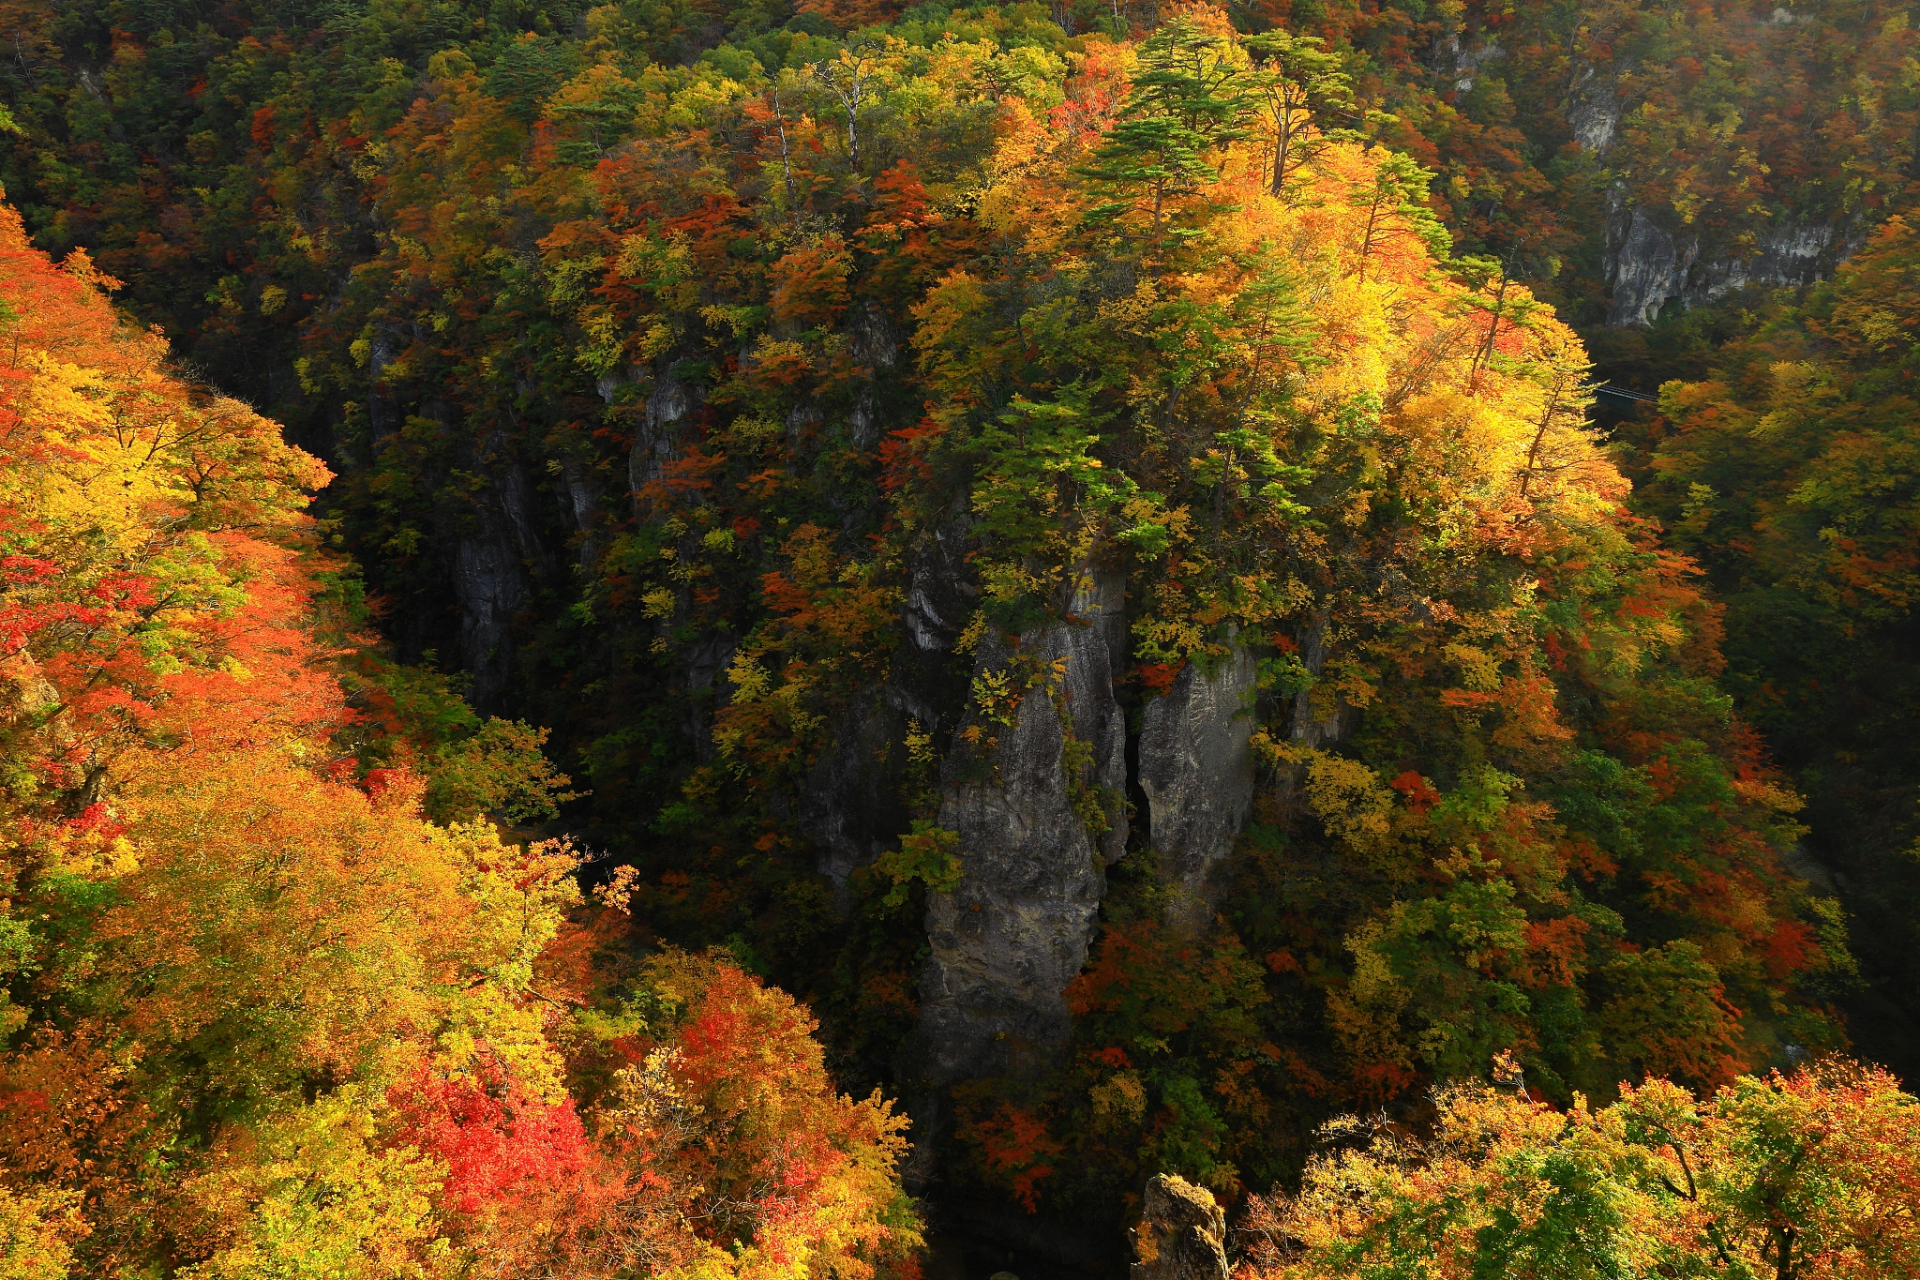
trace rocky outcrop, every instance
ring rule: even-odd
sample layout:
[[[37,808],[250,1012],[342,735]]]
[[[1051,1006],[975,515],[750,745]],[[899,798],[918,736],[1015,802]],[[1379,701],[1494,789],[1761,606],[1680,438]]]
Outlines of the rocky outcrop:
[[[398,398],[386,375],[398,352],[404,349],[406,343],[388,325],[375,325],[367,347],[367,409],[370,432],[374,440],[379,440],[398,431],[405,422],[405,407]]]
[[[490,712],[500,708],[513,667],[516,617],[529,605],[538,582],[551,576],[555,567],[545,521],[533,489],[506,433],[496,428],[475,451],[469,463],[475,473],[487,475],[489,482],[463,505],[448,504],[444,527],[453,535],[452,591],[459,603],[462,666],[472,676],[468,696],[477,708]],[[422,405],[426,415],[444,423],[451,410],[442,403]]]
[[[1628,208],[1625,192],[1614,190],[1604,269],[1613,292],[1607,322],[1613,326],[1651,327],[1665,306],[1677,302],[1686,307],[1709,302],[1744,287],[1803,287],[1828,275],[1851,247],[1840,227],[1826,223],[1798,223],[1775,227],[1757,236],[1750,252],[1705,254],[1699,235],[1677,236],[1666,229],[1657,215],[1644,207]]]
[[[574,563],[583,570],[590,570],[597,560],[602,545],[601,528],[604,488],[600,474],[586,459],[576,456],[568,458],[561,464],[558,489],[563,502],[563,512],[573,532]]]
[[[1576,75],[1569,99],[1568,122],[1583,150],[1597,155],[1603,154],[1611,147],[1624,111],[1624,103],[1618,92],[1616,78],[1611,74],[1602,74],[1589,64]]]
[[[1848,248],[1839,229],[1832,224],[1802,223],[1776,227],[1758,238],[1754,256],[1730,258],[1707,264],[1692,283],[1708,300],[1753,284],[1765,287],[1803,287],[1829,275]]]
[[[719,753],[712,732],[715,713],[728,704],[732,686],[724,676],[733,660],[739,637],[730,631],[723,630],[704,634],[686,647],[682,654],[684,705],[684,729],[694,748],[696,759],[703,764],[713,763]]]
[[[1455,92],[1462,94],[1471,92],[1485,65],[1503,59],[1507,52],[1493,40],[1483,40],[1478,43],[1464,44],[1456,34],[1444,41],[1444,53],[1450,57]]]
[[[955,890],[933,896],[926,921],[931,955],[922,982],[921,1028],[927,1077],[938,1085],[973,1076],[1002,1073],[1043,1060],[1069,1039],[1070,1019],[1063,992],[1084,963],[1104,883],[1092,843],[1070,802],[1062,757],[1065,734],[1052,702],[1043,695],[1023,698],[1011,727],[1003,729],[992,757],[995,777],[953,784],[939,814],[940,826],[957,832],[964,876]]]
[[[1848,226],[1802,218],[1749,229],[1752,238],[1740,242],[1723,235],[1705,239],[1671,208],[1639,203],[1630,177],[1624,177],[1609,190],[1602,277],[1611,291],[1607,323],[1613,327],[1650,327],[1668,305],[1698,306],[1745,287],[1803,287],[1829,275],[1852,248]],[[1583,150],[1599,157],[1615,147],[1621,123],[1634,104],[1620,91],[1633,69],[1627,64],[1586,65],[1577,68],[1566,98],[1567,124]]]
[[[818,869],[832,883],[836,906],[844,913],[851,906],[847,888],[850,874],[896,844],[911,822],[901,795],[906,735],[912,722],[928,733],[952,727],[966,687],[951,658],[951,650],[971,614],[978,593],[966,568],[964,521],[955,518],[929,529],[914,560],[900,621],[908,642],[896,651],[885,683],[860,695],[835,725],[831,746],[814,764],[800,796],[797,817],[804,832],[820,850]]]
[[[958,742],[946,765],[938,824],[958,834],[962,877],[955,889],[932,896],[926,920],[931,954],[921,981],[921,1014],[914,1075],[935,1088],[965,1078],[1019,1070],[1045,1062],[1067,1043],[1072,1027],[1063,992],[1085,963],[1104,886],[1103,863],[1125,843],[1118,801],[1125,781],[1124,720],[1113,695],[1106,637],[1098,626],[1068,622],[1023,636],[1016,651],[990,637],[983,641],[975,669],[977,679],[1007,674],[1012,685],[1065,661],[1057,687],[1043,681],[1025,689],[1007,724],[972,707],[965,725],[982,731],[979,749]],[[1112,791],[1106,812],[1113,829],[1097,841],[1082,817],[1089,797],[1101,797],[1099,787]],[[1081,776],[1073,776],[1067,746],[1070,735],[1086,745],[1091,758]],[[1104,609],[1109,602],[1095,598],[1082,603]]]
[[[674,456],[675,446],[684,421],[692,414],[698,403],[698,389],[686,386],[670,369],[656,379],[644,403],[640,423],[628,456],[628,477],[630,489],[636,493],[649,482],[658,478],[665,463]]]
[[[1642,208],[1634,208],[1626,217],[1624,228],[1617,233],[1610,224],[1609,249],[1605,266],[1613,290],[1608,320],[1610,326],[1650,326],[1667,302],[1684,294],[1687,276],[1697,253],[1697,241],[1691,240],[1683,247]]]
[[[930,653],[950,650],[969,619],[978,597],[967,564],[966,527],[963,519],[955,518],[935,526],[924,538],[913,564],[902,617],[908,635],[917,650]]]
[[[1210,1191],[1174,1175],[1157,1175],[1146,1184],[1140,1225],[1132,1232],[1137,1261],[1131,1266],[1129,1280],[1226,1280],[1229,1273],[1225,1251],[1225,1214]]]
[[[898,362],[901,336],[878,303],[870,302],[853,314],[848,323],[848,352],[857,362],[875,374],[893,370]],[[878,442],[882,429],[881,416],[876,407],[873,383],[870,377],[845,415],[849,437],[858,448],[870,449]]]
[[[1171,891],[1170,922],[1194,932],[1210,921],[1216,904],[1210,873],[1230,852],[1251,811],[1255,771],[1250,746],[1255,678],[1254,659],[1244,647],[1235,647],[1230,656],[1212,672],[1190,662],[1175,679],[1169,692],[1144,707],[1139,747],[1139,783],[1148,800],[1149,836],[1161,863],[1161,875]]]
[[[1070,735],[1084,745],[1086,775],[1075,782],[1102,810],[1106,827],[1095,843],[1104,865],[1113,865],[1125,852],[1129,829],[1124,804],[1128,781],[1126,759],[1126,719],[1113,693],[1115,680],[1124,668],[1126,651],[1125,578],[1119,572],[1096,570],[1083,575],[1069,608],[1068,625],[1057,630],[1056,641],[1066,661],[1063,692]]]
[[[1292,741],[1310,748],[1318,748],[1336,743],[1345,736],[1354,710],[1332,691],[1313,685],[1297,691],[1293,697],[1289,736]],[[1327,655],[1329,616],[1323,613],[1298,632],[1298,652],[1303,669],[1317,681],[1322,674]]]

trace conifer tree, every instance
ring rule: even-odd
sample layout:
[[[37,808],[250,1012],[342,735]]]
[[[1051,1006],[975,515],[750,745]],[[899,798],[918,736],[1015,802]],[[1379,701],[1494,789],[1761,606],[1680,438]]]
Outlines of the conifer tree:
[[[1080,172],[1118,198],[1094,207],[1087,215],[1092,220],[1112,220],[1145,207],[1151,210],[1150,239],[1157,262],[1165,236],[1185,237],[1197,233],[1191,228],[1164,229],[1169,199],[1218,180],[1217,150],[1247,136],[1247,120],[1254,107],[1254,88],[1244,57],[1230,35],[1206,29],[1194,16],[1184,14],[1160,28],[1139,47],[1137,69],[1117,121]]]
[[[1352,130],[1335,122],[1353,119],[1355,103],[1351,80],[1340,56],[1328,50],[1320,37],[1277,29],[1244,38],[1242,45],[1255,59],[1251,78],[1261,107],[1273,133],[1272,195],[1282,196],[1287,181],[1326,142],[1352,136]]]

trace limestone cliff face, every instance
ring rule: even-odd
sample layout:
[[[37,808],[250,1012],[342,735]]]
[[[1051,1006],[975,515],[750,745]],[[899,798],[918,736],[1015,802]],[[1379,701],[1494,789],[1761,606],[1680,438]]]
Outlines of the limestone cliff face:
[[[471,700],[484,711],[494,708],[511,672],[511,623],[529,596],[522,564],[510,543],[487,521],[488,526],[460,538],[454,545],[451,585],[460,608],[460,635],[462,668],[472,676]]]
[[[697,390],[684,385],[670,368],[655,379],[644,403],[640,427],[629,452],[628,465],[629,488],[637,505],[640,491],[659,476],[663,465],[675,456],[680,434],[698,405]]]
[[[1132,1234],[1137,1261],[1130,1267],[1129,1280],[1226,1280],[1229,1273],[1224,1245],[1226,1233],[1225,1214],[1210,1191],[1174,1175],[1157,1175],[1147,1183],[1142,1201],[1142,1219]]]
[[[1095,843],[1104,865],[1113,865],[1125,852],[1129,829],[1124,803],[1129,781],[1126,761],[1127,721],[1114,693],[1114,683],[1126,667],[1125,578],[1117,573],[1097,572],[1085,576],[1069,610],[1072,623],[1056,632],[1066,663],[1063,693],[1070,734],[1084,744],[1088,772],[1081,784],[1090,789],[1105,816],[1106,829]]]
[[[1577,140],[1585,151],[1597,154],[1604,153],[1613,143],[1625,106],[1617,90],[1616,76],[1599,74],[1593,66],[1587,65],[1577,71],[1568,101],[1568,121]]]
[[[1105,884],[1104,865],[1124,847],[1125,731],[1103,629],[1080,620],[1023,635],[1017,651],[1025,670],[1061,670],[1058,686],[1027,688],[1007,725],[983,719],[975,706],[965,724],[981,729],[987,749],[955,749],[947,765],[938,825],[958,833],[963,878],[952,891],[933,896],[926,919],[931,956],[921,981],[920,1077],[932,1086],[1042,1063],[1067,1043],[1072,1029],[1063,991],[1086,961]],[[982,642],[975,669],[982,678],[1012,669],[1016,653],[990,638]],[[1108,830],[1097,838],[1085,818],[1089,798],[1103,805]],[[1093,613],[1104,603],[1091,590],[1082,605]],[[1069,759],[1069,737],[1083,744]]]
[[[447,504],[441,512],[441,534],[453,551],[449,586],[459,606],[461,665],[471,678],[469,696],[475,707],[488,712],[498,709],[513,671],[516,619],[531,600],[535,578],[551,573],[555,564],[533,488],[509,438],[497,430],[486,437],[466,459],[474,474],[487,476],[486,486],[462,507]],[[445,421],[449,410],[443,404],[423,405],[437,421]]]
[[[1251,811],[1255,769],[1250,749],[1255,673],[1254,661],[1245,648],[1236,648],[1224,664],[1209,673],[1193,663],[1182,670],[1168,693],[1144,706],[1139,748],[1139,784],[1149,802],[1151,844],[1161,859],[1161,872],[1172,892],[1171,921],[1178,927],[1195,932],[1209,922],[1218,901],[1209,886],[1213,868],[1228,856]]]
[[[844,917],[850,906],[848,880],[856,869],[872,862],[908,829],[910,818],[899,795],[899,758],[909,719],[894,688],[887,687],[865,696],[838,721],[832,747],[816,761],[799,802],[798,821],[819,851],[819,870],[831,883],[837,908]]]
[[[1851,247],[1844,227],[1823,223],[1802,223],[1773,228],[1759,235],[1752,249],[1739,252],[1705,250],[1699,234],[1674,234],[1664,224],[1680,222],[1672,212],[1630,205],[1626,191],[1617,187],[1612,194],[1604,272],[1613,292],[1607,322],[1613,326],[1650,326],[1668,304],[1691,306],[1709,302],[1746,286],[1802,287],[1828,275]]]
[[[1066,1044],[1071,1023],[1062,992],[1085,962],[1105,878],[1086,832],[1068,797],[1062,753],[1065,738],[1056,708],[1044,697],[1025,698],[994,754],[998,778],[954,783],[940,809],[940,825],[959,833],[964,876],[953,891],[934,896],[926,922],[932,954],[921,983],[922,1027],[928,1046],[927,1074],[936,1084],[1016,1069]]]
[[[1130,828],[1150,841],[1172,900],[1169,923],[1188,932],[1205,928],[1218,905],[1213,872],[1232,850],[1251,813],[1256,771],[1250,744],[1256,683],[1253,653],[1238,646],[1220,663],[1185,667],[1168,692],[1140,709],[1130,775],[1127,719],[1114,690],[1126,656],[1123,577],[1089,571],[1060,624],[1028,632],[1013,646],[994,636],[983,640],[972,669],[976,688],[1000,678],[1025,691],[1011,716],[993,717],[968,698],[944,772],[938,825],[957,833],[962,880],[930,901],[926,923],[930,956],[922,976],[919,1030],[903,1064],[917,1089],[935,1091],[960,1080],[1039,1066],[1061,1051],[1072,1035],[1064,991],[1086,962],[1105,888],[1105,869],[1125,854]],[[830,849],[831,876],[872,856],[893,833],[852,814],[847,803],[860,789],[847,783],[871,766],[906,701],[902,691],[847,720],[841,741],[817,771],[822,783],[810,826]],[[905,611],[915,647],[948,644],[959,601],[942,597],[939,574],[917,575]],[[1131,816],[1124,799],[1129,793],[1146,803]],[[885,812],[886,802],[875,794],[868,811]]]
[[[946,738],[958,724],[966,687],[951,652],[975,605],[978,593],[967,572],[965,519],[957,518],[928,532],[913,566],[901,619],[905,641],[895,653],[886,682],[860,696],[836,723],[831,747],[816,761],[799,798],[797,820],[819,852],[818,870],[831,883],[836,905],[843,915],[851,908],[848,885],[852,873],[895,845],[912,821],[901,794],[905,736],[912,725]]]

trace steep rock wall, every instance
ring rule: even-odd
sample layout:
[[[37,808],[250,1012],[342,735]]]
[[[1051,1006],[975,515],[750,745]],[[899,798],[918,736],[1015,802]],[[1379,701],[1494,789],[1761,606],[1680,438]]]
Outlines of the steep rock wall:
[[[1604,272],[1612,291],[1608,317],[1609,326],[1651,327],[1665,307],[1675,303],[1689,307],[1708,303],[1744,287],[1803,287],[1829,275],[1852,247],[1845,228],[1829,223],[1800,223],[1776,227],[1758,236],[1751,252],[1708,252],[1697,234],[1675,235],[1663,223],[1679,223],[1672,211],[1630,205],[1626,192],[1617,187],[1612,194]]]
[[[851,874],[894,845],[911,821],[899,794],[901,778],[900,745],[906,736],[908,718],[892,688],[883,688],[862,696],[837,722],[831,748],[816,761],[801,795],[797,817],[803,830],[819,850],[818,871],[830,881],[837,911],[844,917],[851,907],[848,885]]]
[[[1119,800],[1125,782],[1124,717],[1115,699],[1106,637],[1100,627],[1072,621],[1021,637],[1017,652],[1031,669],[1048,670],[1065,660],[1059,686],[1026,689],[1008,725],[985,721],[976,706],[965,721],[993,740],[990,750],[955,749],[946,767],[938,825],[958,833],[962,878],[952,891],[934,895],[926,917],[930,957],[922,978],[917,1075],[936,1088],[968,1077],[1012,1071],[1043,1062],[1067,1043],[1072,1026],[1063,991],[1085,963],[1105,885],[1103,866],[1126,840]],[[990,637],[982,642],[976,666],[978,676],[1009,670],[1016,653]],[[1089,795],[1104,796],[1109,830],[1096,841],[1075,802]],[[1069,735],[1083,743],[1084,774],[1072,777],[1067,751]],[[1112,605],[1090,586],[1082,606],[1103,613]]]
[[[1149,802],[1150,840],[1161,861],[1161,875],[1171,891],[1170,922],[1194,932],[1210,921],[1218,900],[1210,885],[1212,869],[1228,856],[1251,811],[1255,771],[1250,746],[1255,675],[1254,659],[1244,647],[1236,647],[1223,664],[1210,672],[1190,662],[1177,677],[1168,693],[1144,706],[1139,747],[1139,783]]]
[[[454,545],[451,585],[460,607],[461,667],[471,678],[471,699],[482,710],[492,710],[505,687],[512,668],[511,634],[513,620],[529,596],[522,565],[510,542],[495,528],[488,526],[460,538]]]
[[[668,370],[655,379],[645,400],[640,423],[628,457],[628,482],[637,503],[639,491],[659,476],[663,464],[675,457],[679,434],[699,403],[697,390],[682,383],[672,370]]]
[[[1225,1247],[1227,1232],[1225,1213],[1211,1192],[1176,1175],[1159,1174],[1148,1181],[1142,1199],[1142,1216],[1139,1225],[1131,1231],[1136,1258],[1129,1271],[1129,1280],[1226,1280],[1229,1273]]]
[[[553,560],[524,470],[505,435],[495,430],[473,451],[472,472],[487,477],[484,486],[464,505],[442,502],[443,535],[452,547],[450,586],[458,603],[461,666],[470,676],[469,697],[476,707],[489,713],[500,708],[514,665],[516,621],[532,597],[534,579],[552,570]],[[445,406],[430,405],[437,420],[446,417]]]

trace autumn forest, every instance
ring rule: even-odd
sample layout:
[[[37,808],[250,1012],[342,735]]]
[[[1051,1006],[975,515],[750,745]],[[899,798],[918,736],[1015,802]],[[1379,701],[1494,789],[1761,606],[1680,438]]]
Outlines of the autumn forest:
[[[0,0],[0,1280],[1114,1280],[1920,1277],[1920,875],[1920,6],[1899,0]]]

